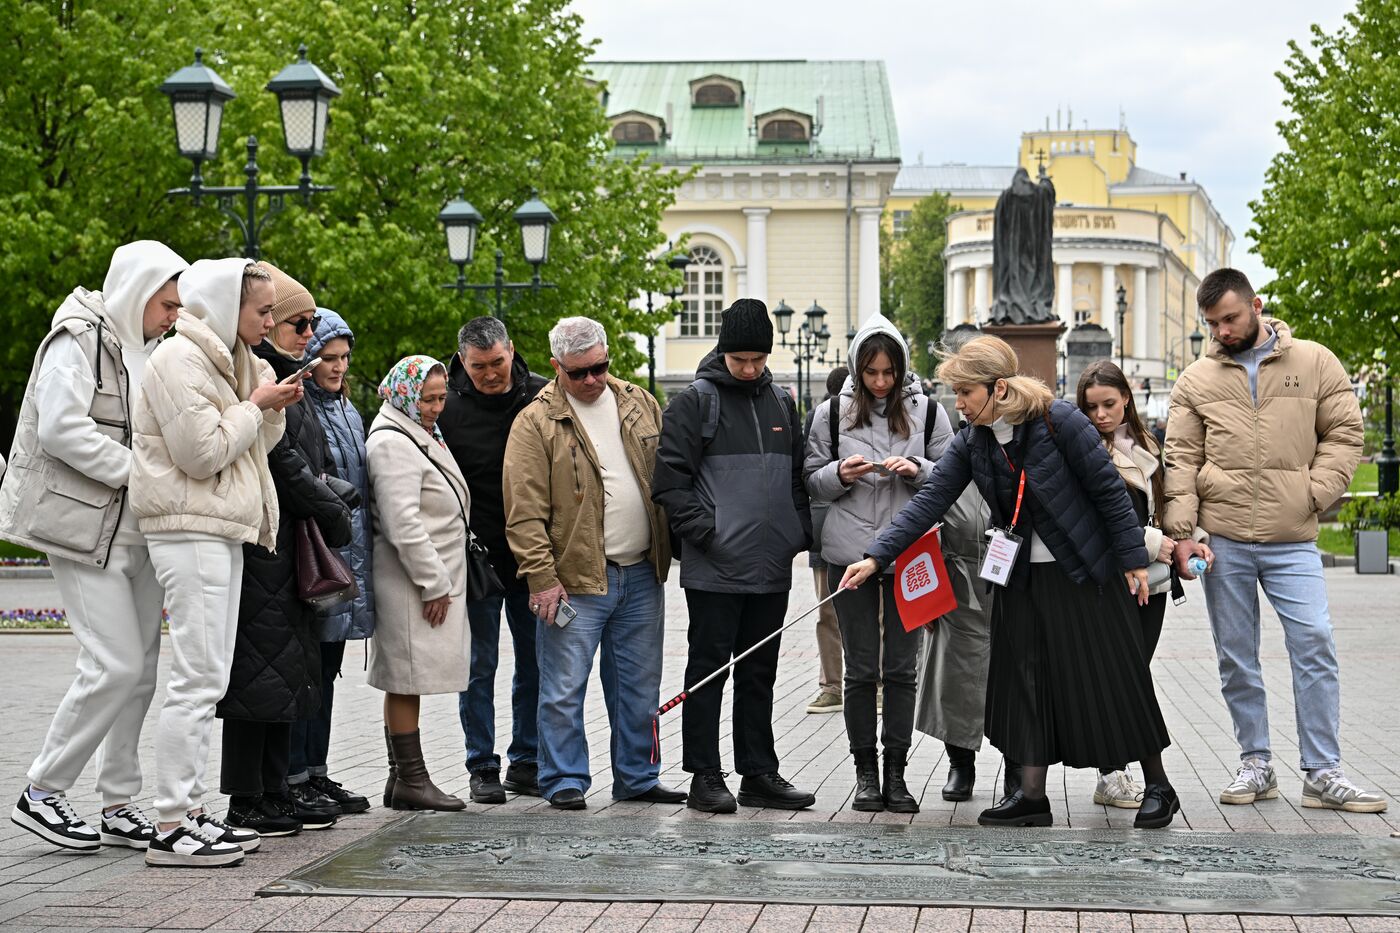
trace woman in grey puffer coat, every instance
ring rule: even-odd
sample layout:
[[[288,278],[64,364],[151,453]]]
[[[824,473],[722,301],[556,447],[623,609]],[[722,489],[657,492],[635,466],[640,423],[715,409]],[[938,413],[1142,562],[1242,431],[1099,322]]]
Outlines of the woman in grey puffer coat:
[[[373,546],[370,513],[370,494],[363,420],[346,393],[345,377],[354,343],[354,333],[342,317],[329,309],[317,308],[315,333],[307,348],[307,357],[318,356],[323,360],[306,384],[306,394],[323,425],[338,476],[354,484],[361,492],[361,505],[352,511],[352,542],[340,551],[356,579],[359,593],[352,601],[318,612],[322,663],[322,704],[317,717],[294,723],[288,784],[310,782],[315,789],[337,801],[344,813],[364,812],[370,808],[366,797],[349,792],[327,775],[334,680],[340,675],[346,640],[368,639],[374,634],[375,616],[372,569]]]
[[[892,323],[877,313],[857,333],[851,345],[852,372],[838,399],[836,442],[833,450],[832,403],[817,408],[811,427],[804,467],[807,490],[813,502],[830,502],[822,528],[820,547],[833,593],[839,585],[844,561],[860,561],[870,544],[924,483],[953,436],[947,413],[924,396],[917,378],[909,372],[908,346]],[[918,812],[918,801],[909,793],[903,778],[913,729],[919,633],[905,631],[894,604],[894,574],[890,572],[879,586],[844,592],[833,600],[840,624],[845,664],[844,715],[857,775],[857,788],[852,807],[861,811]],[[884,685],[883,710],[884,786],[880,782],[876,748],[876,689]]]

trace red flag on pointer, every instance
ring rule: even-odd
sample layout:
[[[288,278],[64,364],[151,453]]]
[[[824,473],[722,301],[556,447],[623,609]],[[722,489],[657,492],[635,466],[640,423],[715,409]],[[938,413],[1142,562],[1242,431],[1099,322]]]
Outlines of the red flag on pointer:
[[[911,632],[956,608],[957,604],[941,551],[938,530],[935,526],[897,557],[895,564],[896,574],[895,597],[898,611],[905,630]]]

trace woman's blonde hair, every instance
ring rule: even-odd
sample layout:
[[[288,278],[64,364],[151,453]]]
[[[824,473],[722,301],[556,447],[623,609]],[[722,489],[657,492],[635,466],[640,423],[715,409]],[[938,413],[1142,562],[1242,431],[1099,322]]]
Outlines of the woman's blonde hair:
[[[987,386],[995,398],[995,385],[998,380],[1005,380],[1006,392],[1004,397],[995,399],[996,413],[1009,424],[1018,424],[1042,416],[1047,412],[1054,397],[1050,389],[1038,378],[1018,374],[1019,362],[1016,353],[1006,341],[994,336],[982,336],[970,340],[954,353],[943,354],[938,370],[938,379],[947,385],[972,384]]]

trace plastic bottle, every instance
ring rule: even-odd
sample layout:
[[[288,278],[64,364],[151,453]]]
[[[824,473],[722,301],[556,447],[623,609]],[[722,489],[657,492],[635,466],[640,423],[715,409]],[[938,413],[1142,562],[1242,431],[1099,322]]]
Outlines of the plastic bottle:
[[[1197,556],[1193,556],[1187,561],[1187,566],[1192,574],[1199,577],[1208,571],[1208,563],[1203,557]]]

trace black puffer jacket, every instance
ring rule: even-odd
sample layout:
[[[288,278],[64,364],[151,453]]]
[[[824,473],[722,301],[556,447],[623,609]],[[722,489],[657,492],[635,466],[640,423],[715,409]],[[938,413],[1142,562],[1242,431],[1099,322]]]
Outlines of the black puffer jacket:
[[[335,472],[323,429],[309,399],[305,398],[286,409],[286,430],[280,442],[267,454],[277,493],[280,518],[275,554],[255,545],[244,545],[244,568],[236,645],[229,688],[217,708],[219,717],[266,722],[288,722],[311,717],[320,707],[320,655],[318,630],[313,610],[297,597],[295,526],[299,519],[315,519],[328,546],[341,548],[351,540],[351,510],[320,476]],[[277,354],[266,341],[253,352],[270,363],[279,380],[296,371],[298,364]]]
[[[989,427],[968,426],[956,435],[929,480],[870,547],[869,554],[885,567],[937,522],[970,482],[975,482],[991,511],[991,524],[1004,529],[1011,521],[1021,467],[1026,473],[1025,499],[1015,533],[1024,540],[1009,585],[1022,589],[1028,582],[1031,532],[1037,532],[1062,569],[1075,582],[1107,583],[1116,573],[1149,565],[1141,526],[1121,478],[1091,421],[1073,405],[1058,399],[1051,406],[1048,418],[1035,418],[1018,426],[1004,453]]]

